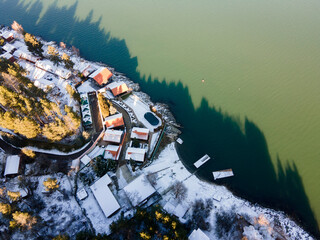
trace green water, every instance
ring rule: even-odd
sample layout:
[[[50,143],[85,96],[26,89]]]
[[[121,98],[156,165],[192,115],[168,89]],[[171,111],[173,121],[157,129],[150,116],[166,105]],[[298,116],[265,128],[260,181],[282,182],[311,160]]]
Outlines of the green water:
[[[235,178],[222,182],[240,195],[299,215],[305,225],[312,226],[314,218],[320,219],[320,160],[320,6],[320,2],[313,0],[302,1],[294,0],[272,1],[243,0],[156,1],[152,0],[120,1],[103,0],[89,1],[81,0],[77,2],[73,0],[56,1],[34,0],[0,0],[0,23],[9,24],[15,19],[22,23],[26,30],[50,39],[76,45],[86,58],[105,62],[124,72],[141,84],[142,88],[156,100],[169,103],[178,121],[184,125],[182,138],[186,142],[179,148],[186,164],[193,172],[192,163],[206,153],[216,158],[198,173],[203,178],[212,180],[211,171],[233,167]]]

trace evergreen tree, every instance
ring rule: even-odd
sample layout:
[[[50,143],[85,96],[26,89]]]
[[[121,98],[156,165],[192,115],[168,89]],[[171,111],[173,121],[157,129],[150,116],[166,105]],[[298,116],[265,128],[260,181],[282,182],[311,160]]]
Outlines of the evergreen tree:
[[[11,201],[18,201],[21,197],[21,196],[20,192],[7,191],[7,195]]]
[[[1,203],[0,201],[0,211],[3,215],[7,215],[11,214],[11,205],[7,203],[8,204],[4,203]]]
[[[17,211],[12,214],[13,219],[14,220],[10,221],[10,228],[14,228],[19,227],[23,229],[25,228],[29,230],[33,227],[33,225],[37,223],[37,221],[36,217],[31,216],[29,213],[25,212],[24,212]]]
[[[45,185],[45,190],[49,192],[51,192],[59,188],[59,184],[57,183],[57,179],[53,178],[47,178],[43,183],[44,187]]]
[[[36,155],[33,150],[29,149],[25,147],[26,148],[22,148],[21,150],[23,154],[31,158],[34,158]]]
[[[43,56],[42,54],[43,50],[42,48],[43,44],[39,41],[36,38],[36,37],[28,33],[27,32],[24,36],[24,40],[27,46],[28,46],[28,50],[38,56]]]
[[[21,120],[17,118],[16,118],[14,122],[15,126],[15,132],[16,132],[30,139],[30,138],[34,138],[38,136],[38,135],[41,131],[39,124],[37,123],[33,120],[27,117],[25,117]]]
[[[49,54],[49,58],[53,63],[54,61],[54,64],[58,65],[59,61],[60,63],[61,61],[58,50],[54,47],[52,46],[48,46],[48,48],[47,53]]]

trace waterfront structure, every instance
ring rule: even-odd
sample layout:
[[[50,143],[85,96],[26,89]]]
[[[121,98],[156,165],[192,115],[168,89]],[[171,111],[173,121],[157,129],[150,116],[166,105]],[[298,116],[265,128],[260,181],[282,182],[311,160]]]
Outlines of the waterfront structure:
[[[102,85],[108,83],[109,79],[111,78],[113,74],[106,68],[101,67],[101,68],[98,69],[91,74],[90,73],[89,77],[94,79],[97,83],[97,84],[101,86]]]
[[[225,169],[227,170],[222,170],[213,172],[213,174],[214,180],[221,179],[219,178],[224,178],[234,176],[232,169]]]
[[[107,85],[106,88],[112,91],[113,95],[116,96],[117,96],[124,93],[129,91],[129,90],[128,86],[123,82],[121,81],[117,82],[113,82]]]

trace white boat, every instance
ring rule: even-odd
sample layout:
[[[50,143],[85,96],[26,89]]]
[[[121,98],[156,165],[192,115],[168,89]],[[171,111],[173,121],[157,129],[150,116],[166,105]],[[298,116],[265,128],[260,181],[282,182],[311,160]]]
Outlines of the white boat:
[[[224,169],[226,170],[222,170],[213,172],[214,181],[215,180],[222,178],[230,177],[234,176],[232,169]]]
[[[209,159],[210,161],[210,158],[207,154],[205,155],[197,161],[194,163],[194,165],[197,169],[198,168],[208,161]]]

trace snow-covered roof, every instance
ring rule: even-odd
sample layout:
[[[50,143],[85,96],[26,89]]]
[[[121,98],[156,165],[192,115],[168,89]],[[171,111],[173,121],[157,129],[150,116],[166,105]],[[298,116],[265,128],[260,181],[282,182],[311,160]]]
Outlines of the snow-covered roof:
[[[97,146],[98,147],[96,147],[87,155],[92,159],[100,155],[103,155],[104,149]]]
[[[106,217],[108,217],[115,212],[120,208],[120,206],[116,199],[111,191],[108,186],[111,182],[111,181],[110,177],[106,174],[92,185],[90,188],[94,195],[97,201],[100,206]]]
[[[56,72],[55,70],[55,74],[56,74],[60,77],[66,79],[68,79],[71,75],[71,71],[68,70],[62,67],[57,67]]]
[[[49,72],[54,73],[56,69],[56,68],[52,62],[48,60],[39,60],[35,63],[36,67],[37,67]]]
[[[105,132],[105,134],[103,138],[104,141],[108,141],[118,143],[120,143],[122,134],[123,134],[123,131],[119,130],[107,129]]]
[[[72,160],[72,163],[71,168],[73,169],[77,169],[78,168],[80,164],[80,160],[79,159],[76,159]]]
[[[91,66],[88,62],[84,61],[77,61],[76,59],[72,61],[75,63],[75,64],[73,68],[79,71],[83,74],[83,76],[87,77],[90,74],[96,70],[95,68]]]
[[[133,127],[131,133],[131,137],[132,139],[136,139],[147,140],[149,135],[149,129],[145,128],[143,128]]]
[[[85,165],[87,165],[91,160],[91,159],[88,155],[86,155],[84,156],[79,160]]]
[[[126,186],[123,188],[131,202],[133,206],[136,206],[155,193],[156,191],[144,174],[142,174],[131,182]]]
[[[128,91],[130,89],[127,86],[123,81],[118,81],[120,82],[113,82],[107,85],[106,88],[111,90],[114,96],[116,96],[120,94]]]
[[[27,47],[25,43],[19,40],[17,40],[12,43],[11,44],[17,49],[27,49]]]
[[[110,128],[124,125],[123,116],[122,118],[122,113],[118,113],[120,114],[115,114],[111,116],[105,118],[105,121],[104,121],[107,128]]]
[[[188,210],[189,207],[185,207],[180,204],[179,204],[176,206],[175,207],[172,203],[168,202],[164,205],[164,209],[168,212],[175,215],[176,216],[180,218],[181,218],[185,215]]]
[[[180,218],[181,218],[185,215],[188,210],[188,207],[185,207],[180,204],[179,204],[175,207],[174,214],[175,215]]]
[[[190,235],[188,239],[191,240],[210,240],[208,236],[199,228],[198,229],[193,231]]]
[[[7,43],[1,48],[7,52],[9,52],[9,53],[15,49],[15,47],[11,44]]]
[[[100,85],[107,83],[110,77],[112,77],[113,74],[106,68],[104,67],[102,67],[98,69],[88,76],[92,78]]]
[[[232,169],[225,169],[227,170],[223,170],[212,172],[213,174],[214,180],[218,179],[223,178],[234,176]]]
[[[5,54],[0,55],[1,58],[4,58],[9,60],[10,59],[14,56],[8,52],[3,53]]]
[[[22,58],[35,63],[36,62],[41,58],[35,56],[31,54],[28,50],[19,49],[17,50],[13,53],[14,56],[18,58]]]
[[[4,176],[12,174],[17,174],[19,170],[20,161],[20,157],[17,155],[9,155],[6,160],[6,164],[5,169]]]
[[[129,147],[127,150],[126,154],[125,159],[129,160],[133,160],[141,162],[143,162],[145,157],[146,150],[144,149]]]
[[[6,31],[2,31],[4,32],[0,35],[4,38],[7,39],[11,37],[14,37],[14,35],[12,31],[4,30]]]
[[[85,199],[88,195],[85,189],[83,188],[77,192],[77,197],[80,201],[81,200]]]
[[[113,145],[110,144],[106,147],[104,157],[105,159],[109,159],[118,160],[119,155],[119,151],[120,147],[121,146]]]
[[[54,83],[48,80],[44,79],[39,79],[34,81],[34,85],[40,88],[45,90],[48,86],[53,88],[55,85]]]

